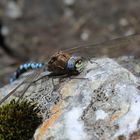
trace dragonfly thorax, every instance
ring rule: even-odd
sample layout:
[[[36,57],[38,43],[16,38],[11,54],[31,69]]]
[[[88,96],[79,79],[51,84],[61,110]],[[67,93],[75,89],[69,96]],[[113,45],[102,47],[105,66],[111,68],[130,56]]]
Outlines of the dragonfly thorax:
[[[64,53],[60,51],[60,52],[57,53],[52,56],[48,62],[47,68],[48,70],[53,72],[56,73],[62,74],[67,72],[67,67],[66,69],[67,65],[67,61],[69,60],[70,56],[69,54],[65,53]]]

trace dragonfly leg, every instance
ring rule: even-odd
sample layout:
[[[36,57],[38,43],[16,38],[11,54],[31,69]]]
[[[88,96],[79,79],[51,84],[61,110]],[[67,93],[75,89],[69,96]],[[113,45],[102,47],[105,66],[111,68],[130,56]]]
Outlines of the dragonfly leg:
[[[62,75],[53,75],[53,73],[48,71],[46,71],[42,73],[41,74],[38,78],[33,81],[34,82],[36,82],[45,77],[47,77],[50,78],[48,77],[55,78],[65,78],[69,75],[66,74]]]
[[[19,98],[17,102],[19,102],[23,97],[25,93],[31,85],[33,83],[31,82],[25,86],[20,97]]]
[[[71,79],[75,79],[86,80],[90,80],[88,78],[80,77],[68,77]]]
[[[87,56],[86,60],[87,58],[87,62],[88,60],[92,65],[93,62],[89,56]]]
[[[21,95],[18,100],[17,102],[18,102],[22,99],[24,95],[31,85],[38,77],[40,73],[42,70],[41,69],[38,71],[34,72],[34,74],[33,74],[29,77],[23,82],[24,84],[24,82],[27,83],[24,88]]]
[[[53,77],[52,80],[53,88],[55,86]]]
[[[52,72],[46,71],[42,73],[41,73],[39,77],[32,82],[36,82],[45,77],[49,77],[49,74]]]

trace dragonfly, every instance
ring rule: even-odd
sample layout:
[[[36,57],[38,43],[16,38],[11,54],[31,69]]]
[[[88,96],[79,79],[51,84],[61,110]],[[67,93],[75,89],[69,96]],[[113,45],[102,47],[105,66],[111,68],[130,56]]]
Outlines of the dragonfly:
[[[43,68],[41,67],[46,66],[48,71],[53,72],[48,75],[62,75],[66,74],[71,75],[79,74],[83,69],[83,64],[84,66],[83,62],[82,57],[78,56],[72,56],[67,53],[61,52],[63,51],[60,51],[56,53],[52,56],[51,56],[50,60],[46,63],[29,63],[21,64],[17,69],[11,78],[10,81],[11,82],[15,81],[21,74],[31,69],[35,70],[36,69]]]
[[[139,58],[140,56],[140,51],[139,47],[140,41],[140,35],[138,35],[140,34],[122,37],[115,39],[114,39],[100,43],[94,43],[94,41],[83,42],[69,48],[54,54],[47,63],[28,63],[18,68],[14,75],[13,81],[17,79],[21,74],[25,72],[29,69],[38,69],[24,80],[14,89],[9,93],[2,99],[1,98],[0,104],[1,104],[12,95],[16,92],[18,88],[24,84],[24,87],[21,94],[20,99],[22,98],[30,86],[38,79],[40,79],[45,76],[69,75],[73,75],[78,74],[84,69],[84,62],[83,60],[87,58],[96,57],[106,55],[110,57],[118,57],[122,55],[133,55]],[[79,56],[73,56],[75,55],[72,55],[77,53],[81,55]],[[44,66],[47,66],[47,70],[45,69],[46,67]],[[43,74],[42,75],[42,76],[39,75]]]

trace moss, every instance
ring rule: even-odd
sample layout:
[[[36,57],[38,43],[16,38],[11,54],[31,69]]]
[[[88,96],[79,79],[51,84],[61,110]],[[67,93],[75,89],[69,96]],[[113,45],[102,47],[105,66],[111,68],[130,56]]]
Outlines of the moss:
[[[42,121],[42,117],[38,115],[39,110],[36,106],[36,104],[28,101],[22,101],[18,103],[14,100],[13,100],[8,104],[4,105],[0,107],[0,140],[27,140],[33,137],[35,130]]]

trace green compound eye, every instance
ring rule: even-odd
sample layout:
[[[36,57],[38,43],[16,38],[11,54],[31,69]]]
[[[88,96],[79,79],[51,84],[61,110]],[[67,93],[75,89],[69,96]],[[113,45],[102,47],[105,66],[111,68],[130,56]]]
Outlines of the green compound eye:
[[[76,71],[79,73],[83,71],[84,67],[84,64],[81,58],[80,60],[78,60],[75,64]]]

